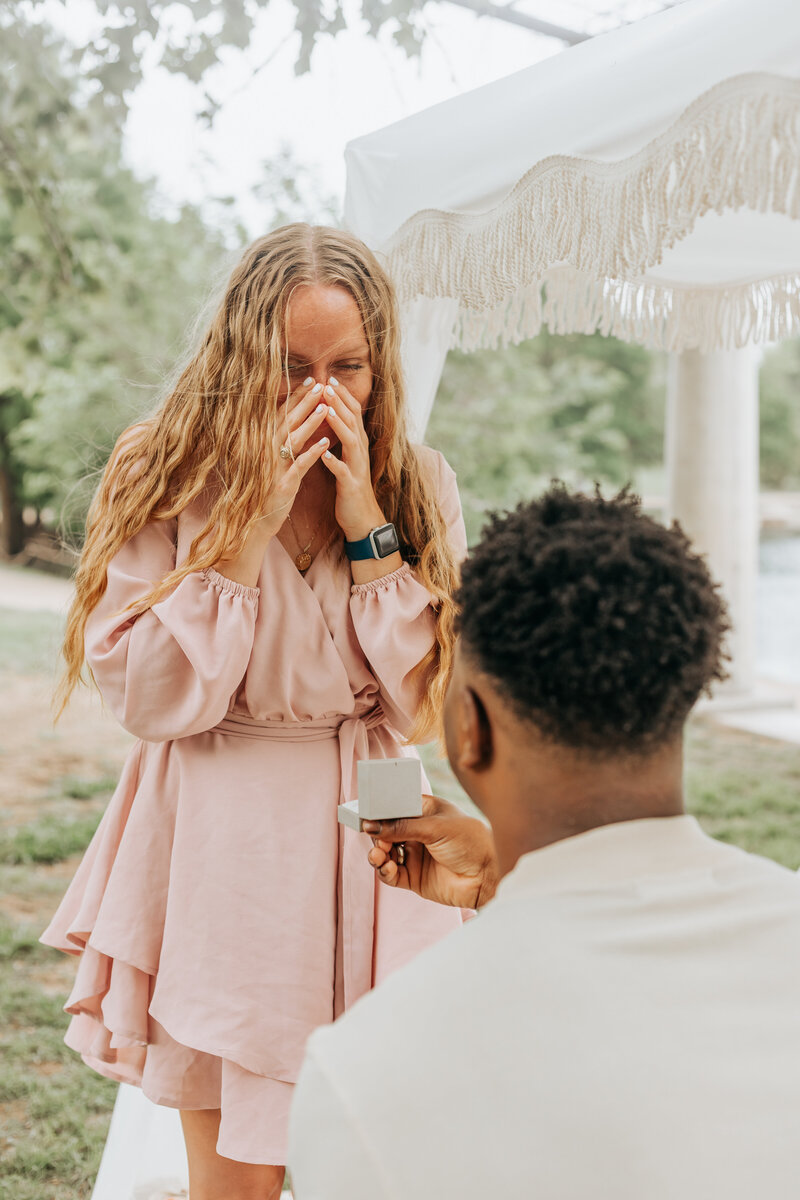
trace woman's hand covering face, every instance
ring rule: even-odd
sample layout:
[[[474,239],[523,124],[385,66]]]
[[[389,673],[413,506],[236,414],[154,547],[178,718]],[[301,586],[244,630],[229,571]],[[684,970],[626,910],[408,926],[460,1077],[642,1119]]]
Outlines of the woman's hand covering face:
[[[285,409],[285,420],[279,422],[273,449],[275,469],[273,487],[271,491],[267,510],[262,519],[269,534],[274,535],[284,523],[294,501],[303,478],[314,463],[322,457],[331,442],[327,437],[306,444],[326,419],[327,405],[322,402],[322,386],[315,384],[313,378],[308,378],[294,394]]]
[[[360,404],[343,384],[332,377],[323,392],[323,400],[328,405],[327,422],[339,441],[341,448],[341,458],[327,450],[321,460],[336,480],[335,517],[347,541],[355,541],[367,536],[371,530],[385,521],[375,496],[371,478],[370,449]]]

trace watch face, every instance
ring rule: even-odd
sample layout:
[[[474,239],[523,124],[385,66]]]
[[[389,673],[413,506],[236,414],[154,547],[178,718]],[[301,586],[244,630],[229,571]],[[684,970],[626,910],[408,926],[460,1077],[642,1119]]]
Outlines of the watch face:
[[[384,558],[399,549],[399,544],[395,528],[393,524],[388,524],[373,531],[372,537],[378,558]]]

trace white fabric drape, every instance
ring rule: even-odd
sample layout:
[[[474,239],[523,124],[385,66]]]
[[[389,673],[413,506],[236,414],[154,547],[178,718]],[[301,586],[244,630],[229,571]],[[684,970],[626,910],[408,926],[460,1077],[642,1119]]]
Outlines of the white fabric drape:
[[[346,216],[350,227],[384,256],[405,307],[421,296],[457,302],[452,344],[468,349],[520,342],[546,325],[555,332],[601,332],[671,350],[735,348],[800,332],[800,6],[793,0],[693,0],[652,18],[572,48],[561,55],[349,144]],[[752,217],[741,238],[742,214]],[[691,238],[690,254],[679,250]]]
[[[177,1197],[188,1194],[188,1168],[178,1110],[155,1106],[138,1088],[122,1084],[118,1093],[105,1150],[91,1200],[162,1200],[164,1196]]]

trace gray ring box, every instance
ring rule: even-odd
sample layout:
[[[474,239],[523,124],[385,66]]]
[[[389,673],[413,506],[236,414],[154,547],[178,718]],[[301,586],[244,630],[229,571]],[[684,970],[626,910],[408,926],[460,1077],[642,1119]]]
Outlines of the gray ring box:
[[[420,761],[414,758],[357,761],[358,798],[338,806],[338,819],[340,823],[358,832],[362,832],[362,821],[367,820],[378,821],[409,817],[418,817],[422,815],[422,774]]]

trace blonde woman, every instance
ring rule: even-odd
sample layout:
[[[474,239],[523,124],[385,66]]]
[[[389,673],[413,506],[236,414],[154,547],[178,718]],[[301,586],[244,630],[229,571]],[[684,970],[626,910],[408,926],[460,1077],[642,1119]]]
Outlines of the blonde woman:
[[[370,839],[339,828],[336,805],[352,796],[357,759],[398,756],[434,730],[453,654],[453,589],[465,539],[453,473],[438,454],[407,442],[393,289],[375,258],[355,237],[327,228],[291,225],[255,242],[238,264],[204,340],[159,411],[121,437],[93,503],[65,643],[67,695],[80,678],[84,657],[106,701],[123,725],[139,738],[100,827],[43,941],[80,957],[67,1040],[97,1072],[140,1085],[152,1101],[181,1110],[193,1200],[266,1200],[281,1193],[288,1108],[307,1038],[315,1027],[332,1020],[391,970],[458,923],[460,916],[405,893],[378,888],[366,858]]]

